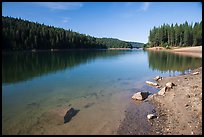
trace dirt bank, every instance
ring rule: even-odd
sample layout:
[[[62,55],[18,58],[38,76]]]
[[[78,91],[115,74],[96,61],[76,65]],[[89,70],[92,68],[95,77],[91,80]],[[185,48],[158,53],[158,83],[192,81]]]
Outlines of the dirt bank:
[[[162,47],[158,47],[146,48],[146,50],[153,51],[164,51],[171,52],[177,54],[179,54],[187,56],[199,57],[202,58],[202,46],[198,46],[194,47],[181,47],[183,48],[177,47],[172,47],[171,49],[167,49]]]
[[[160,133],[157,134],[177,134],[182,135],[182,134],[186,135],[191,134],[201,135],[202,133],[202,67],[192,71],[190,74],[173,77],[169,77],[165,78],[160,82],[158,83],[164,87],[167,82],[172,82],[177,85],[175,86],[170,90],[165,93],[164,96],[158,95],[154,95],[148,99],[151,102],[156,106],[155,110],[156,110],[158,117],[158,119],[154,119],[153,122],[156,128],[161,129]],[[198,71],[199,73],[198,75],[194,75],[191,73]]]

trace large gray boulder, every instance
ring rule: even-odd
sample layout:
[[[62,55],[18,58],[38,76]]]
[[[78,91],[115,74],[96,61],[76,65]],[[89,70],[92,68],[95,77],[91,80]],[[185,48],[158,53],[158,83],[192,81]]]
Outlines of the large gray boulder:
[[[132,97],[132,99],[137,100],[143,100],[147,98],[149,94],[149,92],[139,92],[135,93]]]

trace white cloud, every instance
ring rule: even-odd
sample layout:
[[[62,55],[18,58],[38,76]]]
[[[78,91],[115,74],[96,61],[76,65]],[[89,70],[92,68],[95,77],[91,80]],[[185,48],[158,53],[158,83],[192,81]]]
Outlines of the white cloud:
[[[141,7],[140,11],[147,11],[150,5],[150,2],[144,2],[142,6]]]
[[[84,5],[80,2],[37,2],[38,5],[46,7],[53,10],[72,10],[77,9],[82,7]]]

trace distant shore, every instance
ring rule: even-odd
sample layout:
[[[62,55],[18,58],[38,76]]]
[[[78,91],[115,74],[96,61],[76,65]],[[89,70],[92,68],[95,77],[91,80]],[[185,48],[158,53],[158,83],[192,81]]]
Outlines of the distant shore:
[[[131,48],[108,48],[108,50],[131,50]]]
[[[202,46],[197,46],[195,47],[172,47],[171,49],[167,49],[163,47],[157,47],[147,48],[144,50],[155,51],[164,51],[171,52],[177,54],[179,54],[187,56],[199,57],[202,58]]]

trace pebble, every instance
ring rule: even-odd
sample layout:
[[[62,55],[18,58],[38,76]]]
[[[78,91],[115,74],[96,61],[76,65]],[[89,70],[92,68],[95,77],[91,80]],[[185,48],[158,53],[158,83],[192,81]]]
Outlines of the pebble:
[[[185,107],[188,107],[189,105],[190,104],[185,104]]]
[[[194,72],[193,75],[195,75],[199,74],[199,72]]]
[[[195,94],[195,98],[197,95],[198,94]]]
[[[156,118],[156,115],[154,114],[149,114],[148,113],[147,118],[150,119]]]
[[[187,96],[185,97],[190,98],[190,95],[188,94],[185,95]]]

